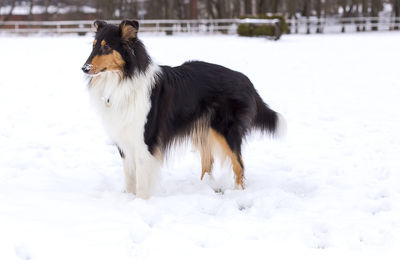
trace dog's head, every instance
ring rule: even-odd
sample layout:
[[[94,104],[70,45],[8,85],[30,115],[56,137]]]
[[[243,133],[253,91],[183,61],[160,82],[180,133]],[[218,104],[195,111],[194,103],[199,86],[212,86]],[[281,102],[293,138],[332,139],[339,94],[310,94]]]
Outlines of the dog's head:
[[[95,21],[94,26],[96,30],[96,33],[92,51],[89,57],[82,68],[83,72],[90,76],[96,76],[107,71],[115,71],[126,77],[128,76],[132,76],[136,71],[141,72],[145,70],[150,61],[150,59],[146,52],[142,43],[138,40],[137,36],[139,28],[139,23],[135,20],[123,20],[119,26],[108,24],[104,21]]]

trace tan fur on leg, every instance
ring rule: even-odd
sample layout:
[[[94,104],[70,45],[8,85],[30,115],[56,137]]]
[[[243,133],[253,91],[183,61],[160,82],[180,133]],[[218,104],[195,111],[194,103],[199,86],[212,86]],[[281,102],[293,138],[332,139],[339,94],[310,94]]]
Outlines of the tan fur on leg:
[[[204,176],[206,172],[210,175],[211,175],[211,172],[214,160],[211,155],[211,153],[210,153],[206,155],[201,155],[202,167],[201,181],[202,179],[203,181]]]
[[[228,144],[225,138],[225,137],[218,133],[213,129],[211,129],[210,132],[211,141],[214,145],[213,146],[213,150],[219,150],[220,155],[222,160],[224,160],[228,157],[230,158],[232,165],[233,170],[235,174],[235,187],[238,189],[242,189],[244,188],[243,181],[243,169],[241,165],[243,165],[241,157],[236,155],[231,149]],[[219,145],[219,149],[215,147],[215,145]]]
[[[202,181],[206,172],[211,175],[211,172],[213,165],[214,160],[212,154],[212,142],[211,144],[212,139],[211,132],[210,130],[206,131],[199,131],[195,132],[198,134],[193,134],[192,136],[192,140],[193,144],[200,153],[202,168],[201,179]]]

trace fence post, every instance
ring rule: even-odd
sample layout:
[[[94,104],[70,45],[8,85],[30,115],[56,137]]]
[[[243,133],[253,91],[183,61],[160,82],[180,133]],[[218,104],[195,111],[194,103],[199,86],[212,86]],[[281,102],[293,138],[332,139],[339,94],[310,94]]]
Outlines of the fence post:
[[[345,23],[343,19],[341,19],[342,28],[341,31],[343,33],[345,33]]]
[[[274,38],[275,36],[274,40],[276,41],[280,39],[282,33],[281,30],[281,24],[280,20],[279,20],[275,22],[274,27]]]
[[[317,27],[316,32],[317,34],[321,34],[322,32],[321,23],[321,19],[319,16],[317,19]]]
[[[378,17],[374,17],[372,18],[371,19],[371,25],[372,23],[371,28],[371,30],[374,31],[378,31],[378,27],[379,19]]]

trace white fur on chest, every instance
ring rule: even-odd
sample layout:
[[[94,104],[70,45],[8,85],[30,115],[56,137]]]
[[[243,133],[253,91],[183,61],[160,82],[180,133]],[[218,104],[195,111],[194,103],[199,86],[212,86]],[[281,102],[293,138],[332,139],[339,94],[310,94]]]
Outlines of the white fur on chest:
[[[151,92],[161,68],[151,63],[145,73],[141,73],[136,75],[130,79],[121,80],[118,72],[105,72],[92,79],[89,88],[90,97],[94,105],[97,109],[103,121],[106,131],[110,137],[122,150],[125,156],[123,161],[125,176],[126,191],[136,194],[139,197],[146,198],[150,196],[159,171],[160,163],[149,151],[147,146],[144,141],[144,129],[151,106]]]
[[[145,73],[140,73],[129,79],[120,80],[120,75],[116,72],[105,72],[93,79],[89,87],[90,98],[102,118],[106,131],[111,139],[126,153],[126,156],[135,158],[139,157],[140,152],[147,149],[144,142],[144,128],[151,105],[150,95],[160,68],[157,65],[151,64]]]

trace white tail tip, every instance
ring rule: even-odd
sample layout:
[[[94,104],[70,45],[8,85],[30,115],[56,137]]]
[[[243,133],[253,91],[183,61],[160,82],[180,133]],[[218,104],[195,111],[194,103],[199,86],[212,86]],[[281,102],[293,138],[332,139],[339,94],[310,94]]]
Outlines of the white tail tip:
[[[285,118],[279,113],[277,113],[278,116],[277,125],[276,129],[274,133],[274,137],[281,138],[285,137],[287,133],[287,122]]]

